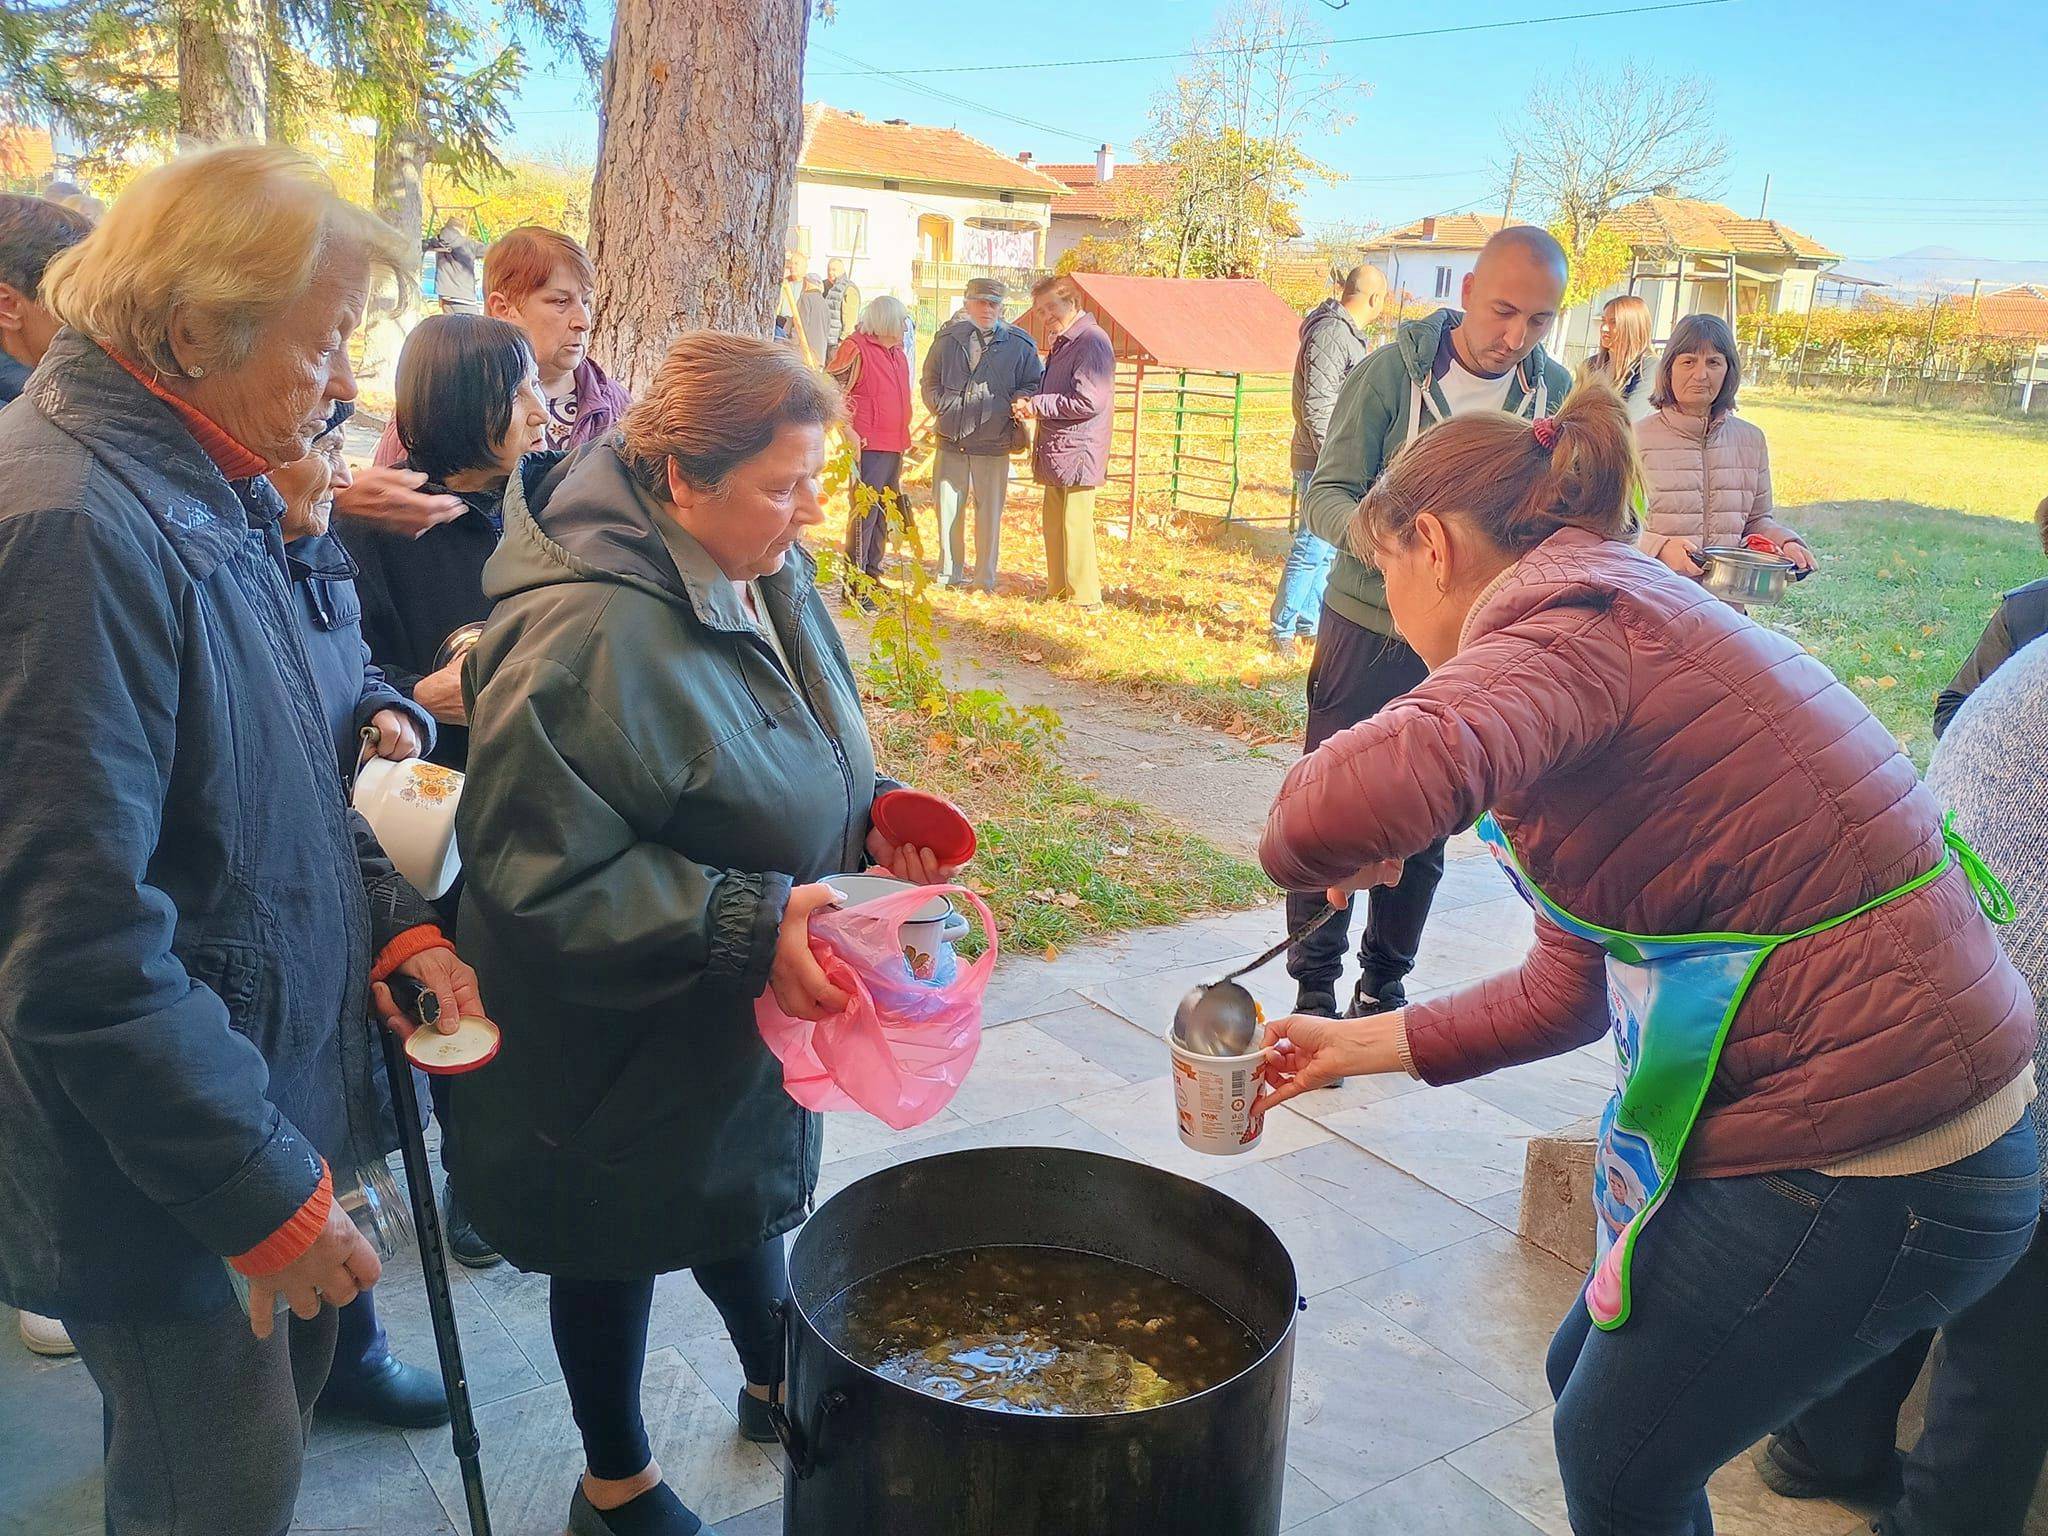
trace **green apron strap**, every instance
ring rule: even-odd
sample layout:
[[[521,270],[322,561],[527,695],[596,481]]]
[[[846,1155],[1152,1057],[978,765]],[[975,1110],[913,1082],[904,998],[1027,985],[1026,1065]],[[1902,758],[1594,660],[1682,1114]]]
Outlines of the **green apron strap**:
[[[1943,817],[1942,834],[1946,847],[1963,869],[1981,911],[1993,923],[2002,926],[2011,924],[2017,917],[2016,904],[2006,888],[1962,835],[1953,828],[1956,812],[1951,810]]]

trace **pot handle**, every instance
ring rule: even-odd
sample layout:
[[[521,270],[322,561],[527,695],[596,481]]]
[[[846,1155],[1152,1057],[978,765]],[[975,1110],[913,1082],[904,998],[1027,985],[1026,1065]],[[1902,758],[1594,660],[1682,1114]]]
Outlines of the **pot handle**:
[[[941,937],[944,942],[956,942],[966,937],[971,932],[971,926],[966,917],[957,911],[949,910],[942,923]]]
[[[775,1307],[783,1335],[784,1381],[767,1407],[770,1423],[796,1477],[805,1481],[816,1471],[816,1445],[822,1439],[827,1419],[849,1403],[845,1392],[836,1388],[824,1393],[818,1401],[816,1430],[808,1439],[786,1406],[789,1315],[790,1301],[781,1301]]]

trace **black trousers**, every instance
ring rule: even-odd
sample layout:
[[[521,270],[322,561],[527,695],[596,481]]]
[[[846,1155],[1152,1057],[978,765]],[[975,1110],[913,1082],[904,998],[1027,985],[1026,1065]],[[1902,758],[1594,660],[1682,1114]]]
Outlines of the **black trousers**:
[[[617,1280],[551,1279],[550,1328],[591,1473],[600,1479],[623,1480],[642,1471],[653,1457],[641,1410],[640,1391],[655,1278],[651,1275]],[[778,1307],[788,1297],[783,1238],[777,1237],[738,1257],[692,1268],[692,1275],[719,1312],[750,1384],[773,1387],[783,1379],[782,1328]]]
[[[1366,720],[1424,679],[1428,669],[1405,641],[1366,629],[1324,606],[1307,684],[1308,712],[1304,754],[1312,752],[1331,737]],[[1440,840],[1407,861],[1400,881],[1394,886],[1373,889],[1364,900],[1368,916],[1359,943],[1360,989],[1376,998],[1412,972],[1433,897],[1444,870],[1444,843]],[[1335,992],[1341,975],[1351,919],[1348,912],[1329,921],[1289,952],[1287,967],[1301,991]],[[1285,916],[1291,932],[1315,916],[1325,903],[1322,895],[1289,894]]]
[[[902,453],[863,449],[858,457],[857,482],[886,494],[864,514],[856,511],[848,521],[847,554],[851,563],[871,578],[880,578],[887,547],[887,496],[893,495],[902,512],[901,477]]]
[[[1904,1495],[1873,1527],[1885,1536],[2019,1536],[2048,1450],[2048,1408],[2042,1402],[2042,1383],[2048,1379],[2048,1225],[2043,1226],[2022,1258],[1987,1295],[1943,1328],[1944,1352],[1930,1384],[1923,1436],[1904,1464]],[[1859,1480],[1879,1472],[1895,1446],[1900,1409],[1916,1381],[1935,1335],[1930,1331],[1916,1335],[1798,1416],[1783,1431],[1815,1466],[1846,1480]]]

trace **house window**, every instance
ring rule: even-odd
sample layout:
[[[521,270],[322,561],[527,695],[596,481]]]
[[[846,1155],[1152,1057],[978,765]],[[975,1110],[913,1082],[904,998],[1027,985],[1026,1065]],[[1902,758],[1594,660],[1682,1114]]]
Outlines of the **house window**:
[[[1452,289],[1452,268],[1448,265],[1437,265],[1435,273],[1435,297],[1441,299],[1449,297]]]
[[[830,210],[832,225],[831,249],[834,253],[849,256],[863,256],[867,254],[867,210],[854,208],[834,207]]]

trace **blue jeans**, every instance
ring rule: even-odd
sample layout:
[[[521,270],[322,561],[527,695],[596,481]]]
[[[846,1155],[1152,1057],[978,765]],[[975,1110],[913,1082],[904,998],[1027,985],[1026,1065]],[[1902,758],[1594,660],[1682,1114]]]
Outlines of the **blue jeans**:
[[[1555,1335],[1546,1366],[1557,1402],[1553,1435],[1575,1536],[1712,1536],[1706,1481],[1722,1464],[1915,1334],[1941,1324],[1990,1291],[2028,1247],[2039,1208],[2038,1153],[2032,1126],[2024,1116],[2010,1133],[1974,1156],[1922,1175],[1840,1179],[1805,1170],[1744,1177],[1682,1179],[1639,1237],[1633,1262],[1633,1316],[1616,1332],[1593,1330],[1582,1303],[1574,1307]]]
[[[1336,548],[1309,530],[1304,518],[1296,532],[1282,568],[1278,589],[1270,614],[1272,635],[1277,639],[1316,634],[1323,596],[1336,553]],[[1294,471],[1297,507],[1303,506],[1312,471]]]

